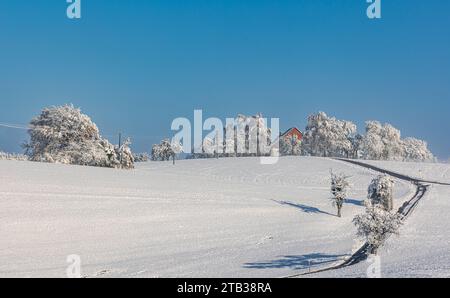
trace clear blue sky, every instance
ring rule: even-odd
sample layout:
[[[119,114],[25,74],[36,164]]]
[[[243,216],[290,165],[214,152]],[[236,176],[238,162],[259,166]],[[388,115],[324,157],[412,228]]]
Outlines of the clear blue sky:
[[[260,112],[269,117],[280,117],[282,129],[292,126],[305,127],[307,114],[322,110],[337,117],[356,122],[362,131],[364,120],[374,119],[391,123],[400,129],[404,136],[413,136],[427,140],[432,150],[442,159],[450,157],[450,1],[446,0],[382,0],[382,20],[369,20],[365,15],[366,0],[271,0],[159,0],[82,0],[82,20],[69,20],[65,15],[66,0],[0,0],[0,122],[25,124],[45,106],[72,103],[91,116],[106,137],[121,132],[134,137],[136,151],[149,150],[152,143],[169,134],[171,121],[176,117],[191,117],[195,108],[203,108],[205,116],[230,117],[240,113],[252,114]],[[18,151],[27,134],[16,129],[0,128],[0,150]]]

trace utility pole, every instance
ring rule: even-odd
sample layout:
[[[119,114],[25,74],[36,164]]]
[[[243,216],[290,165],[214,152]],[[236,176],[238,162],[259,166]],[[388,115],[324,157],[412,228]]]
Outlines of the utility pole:
[[[119,133],[119,154],[120,168],[122,168],[122,155],[121,140],[122,136],[120,132]]]
[[[216,130],[216,147],[215,156],[218,160],[219,158],[219,130]]]

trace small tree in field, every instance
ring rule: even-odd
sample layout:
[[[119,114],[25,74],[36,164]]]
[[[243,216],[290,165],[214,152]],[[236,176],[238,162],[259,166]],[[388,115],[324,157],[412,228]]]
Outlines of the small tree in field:
[[[152,160],[155,161],[161,160],[162,161],[168,161],[172,158],[174,165],[175,161],[176,155],[182,153],[183,151],[182,145],[178,142],[173,141],[172,143],[169,139],[163,139],[160,144],[157,144],[153,145],[152,150]]]
[[[386,210],[379,205],[366,206],[366,210],[365,214],[359,215],[356,216],[353,221],[357,228],[357,235],[367,241],[371,248],[370,253],[373,254],[377,254],[378,250],[384,243],[388,235],[393,234],[398,235],[398,231],[402,223],[400,215],[397,213],[392,213]]]
[[[347,191],[350,185],[348,181],[347,182],[348,177],[343,174],[335,174],[331,171],[331,191],[333,204],[337,209],[337,216],[340,217],[342,216],[342,208],[347,195]]]
[[[116,154],[118,157],[121,167],[126,169],[130,169],[134,168],[134,164],[135,160],[134,161],[134,156],[129,146],[131,145],[131,141],[128,137],[125,141],[120,147],[118,146],[115,147]]]
[[[371,254],[377,254],[378,250],[384,243],[390,233],[398,235],[398,231],[402,223],[400,214],[392,212],[393,208],[393,186],[394,184],[391,178],[385,175],[374,178],[368,189],[368,199],[366,202],[366,210],[365,214],[356,216],[353,221],[357,228],[357,235],[360,237],[365,239],[370,246],[371,250],[370,251]]]
[[[368,189],[368,196],[369,204],[374,205],[380,205],[387,211],[393,211],[393,190],[394,182],[389,176],[385,175],[381,175],[374,179],[373,179]]]
[[[182,153],[183,153],[183,148],[182,144],[178,141],[172,140],[171,146],[172,154],[173,164],[175,165],[176,156]]]

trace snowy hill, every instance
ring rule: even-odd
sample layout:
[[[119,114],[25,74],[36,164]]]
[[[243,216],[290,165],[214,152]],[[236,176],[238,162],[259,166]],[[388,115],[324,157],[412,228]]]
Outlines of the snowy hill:
[[[360,244],[355,238],[355,229],[351,221],[355,215],[364,211],[362,201],[366,196],[368,183],[378,173],[345,162],[328,159],[305,157],[281,158],[277,165],[260,165],[258,158],[238,158],[179,161],[175,167],[171,163],[153,162],[140,164],[132,171],[14,161],[0,161],[0,238],[2,242],[0,253],[0,277],[66,277],[67,256],[75,254],[81,257],[83,276],[90,277],[279,277],[305,272],[338,262],[351,254]],[[394,276],[405,276],[411,267],[415,275],[432,275],[435,271],[424,265],[432,262],[438,267],[438,276],[450,274],[441,267],[450,264],[448,248],[450,238],[445,221],[440,215],[447,213],[450,203],[447,198],[450,187],[433,186],[430,192],[404,227],[399,238],[389,239],[388,250],[383,249],[382,254],[388,274]],[[329,169],[349,175],[352,186],[350,199],[343,209],[343,218],[338,218],[329,198]],[[444,167],[448,174],[449,165],[411,164],[382,163],[384,167],[393,166],[392,170],[403,170],[412,176],[435,175],[434,167]],[[397,208],[416,191],[411,184],[396,179],[395,194]],[[358,276],[365,274],[365,263],[353,267],[326,273],[333,276],[347,275]],[[440,266],[432,252],[433,247],[437,249],[437,256],[444,259]],[[417,249],[422,241],[426,242],[421,250]]]

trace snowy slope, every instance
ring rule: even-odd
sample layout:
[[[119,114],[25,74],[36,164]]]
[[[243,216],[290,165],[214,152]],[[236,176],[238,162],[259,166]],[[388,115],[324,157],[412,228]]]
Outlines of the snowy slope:
[[[450,235],[449,231],[450,197],[450,186],[436,185],[431,185],[427,194],[407,221],[400,231],[400,237],[391,237],[386,246],[380,251],[381,271],[382,277],[450,277]],[[372,165],[418,178],[446,183],[450,183],[450,164],[414,163],[368,161]],[[369,263],[363,263],[347,268],[314,275],[316,277],[365,277]]]
[[[363,211],[362,202],[366,195],[366,188],[376,173],[345,163],[322,158],[298,157],[284,158],[276,165],[260,165],[257,158],[239,158],[179,161],[175,167],[171,163],[155,162],[139,164],[136,170],[131,171],[0,160],[0,277],[65,277],[67,255],[77,254],[81,257],[83,275],[90,277],[279,277],[307,271],[310,266],[314,268],[330,264],[349,255],[356,246],[352,218]],[[331,168],[337,172],[341,171],[351,176],[351,200],[343,207],[343,218],[337,218],[329,199],[329,172]],[[413,189],[407,182],[397,182],[395,192],[397,206],[412,195]]]

